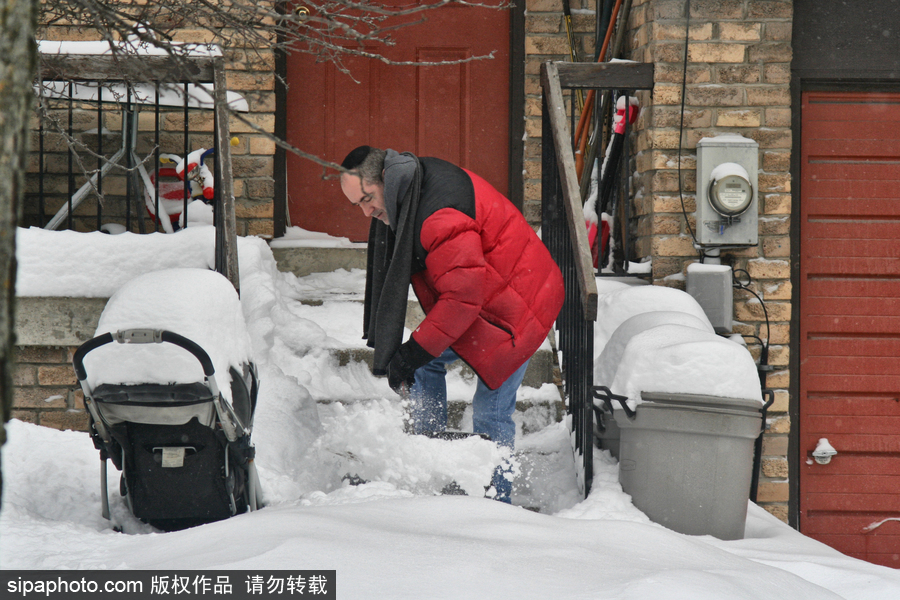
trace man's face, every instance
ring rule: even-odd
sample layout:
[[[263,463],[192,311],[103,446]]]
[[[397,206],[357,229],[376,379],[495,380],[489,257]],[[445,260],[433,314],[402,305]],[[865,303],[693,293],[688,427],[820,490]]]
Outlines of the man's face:
[[[359,206],[367,217],[376,218],[389,226],[389,222],[384,201],[384,185],[380,183],[371,184],[363,181],[361,177],[354,173],[343,173],[340,178],[341,188],[344,194],[353,205]]]

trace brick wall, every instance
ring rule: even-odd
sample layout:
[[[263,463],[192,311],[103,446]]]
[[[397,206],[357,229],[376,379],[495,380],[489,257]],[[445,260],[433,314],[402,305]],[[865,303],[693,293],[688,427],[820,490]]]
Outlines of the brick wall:
[[[777,390],[763,447],[762,475],[757,499],[766,509],[786,521],[787,517],[787,439],[791,424],[788,416],[790,296],[790,211],[791,207],[790,152],[792,144],[790,82],[792,0],[692,0],[691,5],[683,135],[679,135],[685,32],[685,0],[635,0],[630,26],[632,59],[655,64],[656,82],[651,101],[643,104],[634,164],[636,197],[634,208],[638,258],[652,257],[654,283],[683,288],[686,265],[698,260],[682,211],[681,196],[694,228],[696,145],[699,139],[725,133],[735,133],[759,142],[759,246],[743,250],[722,252],[722,263],[747,271],[752,278],[751,288],[763,298],[769,321],[769,332],[761,305],[747,292],[735,291],[735,332],[769,339],[771,372],[766,385]],[[759,344],[750,343],[751,352],[758,357]]]
[[[791,143],[790,77],[792,0],[692,0],[689,38],[683,136],[679,134],[687,0],[632,0],[626,58],[655,64],[655,90],[638,94],[643,109],[636,125],[636,149],[631,164],[634,198],[632,231],[635,238],[635,259],[652,258],[654,283],[684,289],[686,266],[698,260],[683,212],[694,228],[696,147],[699,138],[734,132],[759,142],[760,246],[722,253],[722,262],[747,271],[752,278],[751,288],[764,299],[770,322],[768,333],[761,305],[747,292],[735,291],[735,332],[769,339],[771,372],[766,384],[777,391],[764,444],[758,500],[768,511],[787,521],[787,442],[791,424],[788,416],[790,296],[790,236],[791,185],[789,172]],[[526,24],[526,121],[525,169],[526,215],[535,222],[539,219],[540,197],[541,99],[539,67],[546,60],[569,60],[561,0],[528,0]],[[580,48],[593,53],[594,2],[572,2]],[[751,352],[757,358],[761,347],[749,339]]]
[[[72,365],[72,357],[77,347],[27,346],[17,346],[12,418],[54,428],[87,431],[88,417],[83,401],[83,395],[78,384]]]
[[[565,26],[562,0],[527,0],[525,26],[525,58],[526,136],[524,152],[524,213],[529,222],[536,226],[540,225],[541,179],[542,96],[540,78],[540,65],[547,61],[569,60],[569,49]],[[573,29],[580,56],[592,60],[594,52],[595,0],[571,0]]]

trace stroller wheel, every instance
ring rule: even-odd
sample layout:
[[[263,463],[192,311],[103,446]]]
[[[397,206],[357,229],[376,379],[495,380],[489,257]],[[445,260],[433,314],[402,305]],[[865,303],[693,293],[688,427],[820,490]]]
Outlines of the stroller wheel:
[[[248,494],[248,472],[246,466],[239,464],[229,457],[229,462],[232,464],[226,482],[226,488],[230,497],[233,515],[240,514],[247,512],[249,507]]]

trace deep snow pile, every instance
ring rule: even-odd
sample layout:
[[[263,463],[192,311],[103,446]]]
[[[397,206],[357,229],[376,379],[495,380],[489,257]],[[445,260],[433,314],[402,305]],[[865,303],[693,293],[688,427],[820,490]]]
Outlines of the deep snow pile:
[[[159,534],[130,517],[120,498],[113,496],[112,517],[126,532],[118,535],[99,513],[98,455],[85,433],[56,431],[13,420],[9,426],[9,442],[3,449],[4,498],[0,521],[0,566],[4,569],[336,569],[340,598],[478,598],[504,595],[515,598],[670,599],[895,599],[900,593],[900,573],[848,558],[792,530],[757,507],[750,506],[746,539],[729,542],[677,534],[650,522],[620,490],[615,461],[605,452],[596,452],[594,489],[587,500],[579,500],[567,428],[559,422],[517,439],[520,467],[513,502],[538,508],[541,514],[475,497],[433,495],[453,479],[471,491],[484,483],[501,457],[492,444],[478,439],[447,443],[404,434],[404,408],[382,379],[372,377],[363,364],[340,365],[329,349],[358,338],[358,311],[348,300],[359,294],[360,274],[343,272],[301,279],[279,272],[263,240],[240,239],[241,306],[254,359],[260,368],[261,389],[253,436],[267,508],[182,532]],[[198,227],[172,235],[120,236],[19,230],[19,295],[110,295],[138,274],[178,267],[207,267],[212,263],[213,229]],[[451,398],[470,394],[472,382],[460,377],[451,381]],[[296,300],[315,288],[322,292],[322,306],[305,306]],[[371,482],[353,487],[341,478],[353,473]],[[520,398],[544,394],[549,391],[525,390]],[[110,488],[115,490],[117,473],[111,468]]]

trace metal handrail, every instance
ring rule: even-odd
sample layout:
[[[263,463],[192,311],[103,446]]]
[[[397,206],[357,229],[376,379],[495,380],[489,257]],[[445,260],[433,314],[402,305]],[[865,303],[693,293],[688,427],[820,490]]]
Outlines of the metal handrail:
[[[543,95],[542,150],[542,237],[563,274],[566,298],[557,322],[559,348],[562,353],[564,386],[577,469],[579,486],[585,497],[589,494],[593,476],[593,327],[597,317],[597,286],[586,229],[579,183],[576,173],[572,137],[567,118],[562,89],[653,89],[653,65],[627,62],[598,63],[545,62],[540,70]]]

